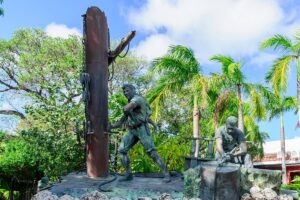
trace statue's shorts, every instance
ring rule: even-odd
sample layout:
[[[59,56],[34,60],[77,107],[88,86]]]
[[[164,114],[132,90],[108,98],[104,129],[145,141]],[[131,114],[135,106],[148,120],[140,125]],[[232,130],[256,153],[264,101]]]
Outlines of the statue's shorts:
[[[132,129],[129,128],[129,132],[124,136],[120,144],[119,149],[119,153],[123,154],[127,154],[128,150],[129,151],[139,140],[147,152],[148,153],[149,153],[154,150],[156,150],[154,143],[151,137],[150,133],[147,132],[145,125],[143,125],[136,128]]]

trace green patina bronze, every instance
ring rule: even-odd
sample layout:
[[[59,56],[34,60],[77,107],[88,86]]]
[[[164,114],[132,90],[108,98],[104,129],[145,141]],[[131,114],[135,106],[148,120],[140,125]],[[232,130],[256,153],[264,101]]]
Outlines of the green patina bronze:
[[[223,151],[228,152],[232,151],[232,150],[243,142],[245,142],[245,139],[241,130],[237,128],[236,127],[237,120],[235,117],[231,116],[226,120],[226,125],[221,126],[217,131],[215,135],[215,138],[221,138],[222,140]]]
[[[141,95],[137,94],[134,86],[130,84],[125,84],[122,88],[125,96],[128,100],[128,104],[124,108],[124,114],[121,119],[114,124],[110,127],[111,129],[120,127],[125,124],[128,129],[128,132],[122,140],[119,148],[119,152],[121,156],[122,163],[126,170],[126,174],[124,178],[119,181],[127,181],[133,179],[130,166],[130,162],[128,152],[139,140],[149,155],[159,166],[164,174],[165,177],[163,181],[168,182],[170,181],[170,177],[168,173],[165,165],[161,158],[158,154],[151,136],[149,128],[149,123],[153,125],[156,128],[155,124],[150,120],[151,111],[150,107],[145,98]]]
[[[215,135],[217,147],[216,158],[218,160],[221,162],[229,162],[243,165],[246,167],[252,167],[252,162],[249,154],[247,154],[247,146],[245,138],[242,132],[239,128],[236,127],[237,122],[237,118],[233,116],[229,116],[226,121],[226,124],[217,129]]]

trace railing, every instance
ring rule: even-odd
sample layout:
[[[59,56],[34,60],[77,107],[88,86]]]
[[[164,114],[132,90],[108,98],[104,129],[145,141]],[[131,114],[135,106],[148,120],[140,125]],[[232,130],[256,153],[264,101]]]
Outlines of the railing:
[[[187,137],[186,140],[192,140],[193,142],[191,148],[190,156],[183,156],[185,159],[185,170],[189,168],[192,168],[198,165],[202,162],[210,161],[214,159],[214,145],[213,145],[215,138],[213,137]],[[196,142],[199,141],[199,149],[198,154],[199,155],[195,156],[196,148]]]

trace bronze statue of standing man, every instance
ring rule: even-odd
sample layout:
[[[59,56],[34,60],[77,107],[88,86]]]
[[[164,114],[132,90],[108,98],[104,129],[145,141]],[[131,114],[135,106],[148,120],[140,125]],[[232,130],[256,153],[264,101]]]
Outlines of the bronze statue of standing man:
[[[150,119],[151,111],[150,107],[145,98],[140,95],[136,93],[136,90],[134,86],[130,84],[124,84],[122,87],[124,95],[128,100],[128,104],[124,108],[124,116],[109,128],[112,128],[110,129],[119,128],[124,124],[128,127],[128,133],[124,136],[122,140],[119,148],[119,152],[121,156],[122,165],[125,167],[126,172],[125,176],[119,181],[128,181],[133,179],[130,164],[130,160],[128,154],[128,152],[139,140],[143,146],[150,157],[158,164],[164,175],[163,182],[170,182],[170,176],[163,161],[157,152],[153,141],[150,134],[148,123],[153,123]]]

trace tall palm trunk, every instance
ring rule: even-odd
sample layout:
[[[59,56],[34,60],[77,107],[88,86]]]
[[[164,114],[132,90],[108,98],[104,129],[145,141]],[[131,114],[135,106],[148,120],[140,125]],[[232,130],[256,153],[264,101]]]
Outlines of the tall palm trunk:
[[[284,126],[283,117],[283,113],[281,110],[280,115],[280,137],[281,149],[282,165],[282,182],[283,184],[287,184],[286,177],[287,177],[286,174],[286,167],[285,150],[285,137]]]
[[[199,115],[198,100],[198,96],[196,93],[194,96],[194,100],[193,117],[193,137],[195,138],[199,138],[199,121],[200,117]],[[198,157],[199,151],[199,140],[195,140],[195,146],[196,144],[195,148],[194,157]]]
[[[243,115],[242,100],[241,85],[242,84],[238,84],[237,87],[238,103],[238,127],[244,134],[244,126]]]
[[[219,95],[217,100],[215,108],[213,118],[213,123],[215,133],[216,131],[217,130],[219,125],[219,121],[221,110],[223,110],[226,105],[227,101],[228,103],[229,98],[228,98],[230,94],[230,91],[229,90],[225,90],[224,92]]]
[[[298,110],[298,120],[296,126],[296,128],[299,128],[300,126],[300,74],[299,63],[299,59],[297,56],[296,61],[297,77],[297,94]]]

